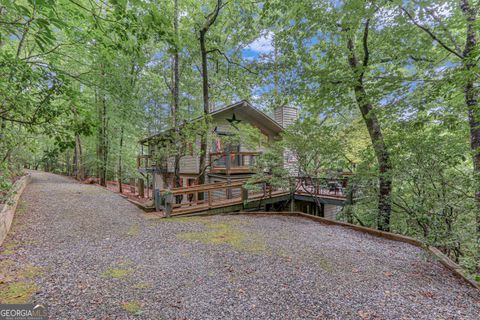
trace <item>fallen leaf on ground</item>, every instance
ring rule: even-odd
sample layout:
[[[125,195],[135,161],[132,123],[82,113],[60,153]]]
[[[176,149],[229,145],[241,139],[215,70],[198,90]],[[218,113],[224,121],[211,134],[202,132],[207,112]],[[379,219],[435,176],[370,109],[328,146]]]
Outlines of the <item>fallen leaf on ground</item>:
[[[424,291],[420,292],[422,295],[428,298],[433,298],[434,296],[434,294],[430,291]]]

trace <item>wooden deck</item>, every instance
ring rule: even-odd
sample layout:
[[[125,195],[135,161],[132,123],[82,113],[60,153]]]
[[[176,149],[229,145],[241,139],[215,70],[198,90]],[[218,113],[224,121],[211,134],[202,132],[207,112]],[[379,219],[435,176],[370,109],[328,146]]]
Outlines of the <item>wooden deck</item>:
[[[171,189],[172,190],[160,190],[157,196],[156,207],[156,211],[160,211],[167,216],[172,216],[189,214],[201,212],[230,212],[254,208],[263,205],[291,199],[292,195],[289,189],[276,189],[263,182],[256,183],[253,188],[247,189],[245,180],[240,181],[215,183]],[[342,188],[336,186],[333,188],[327,188],[302,184],[297,184],[294,196],[311,197],[309,198],[317,197],[321,199],[330,200],[337,204],[342,204],[346,198]]]

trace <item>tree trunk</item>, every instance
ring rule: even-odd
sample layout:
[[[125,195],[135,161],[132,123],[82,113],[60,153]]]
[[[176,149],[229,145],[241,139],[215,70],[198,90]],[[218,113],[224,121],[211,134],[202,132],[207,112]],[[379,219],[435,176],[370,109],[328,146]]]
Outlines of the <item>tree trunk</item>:
[[[174,68],[173,77],[174,75],[173,84],[173,102],[172,111],[173,125],[175,132],[176,137],[178,138],[179,131],[177,118],[177,114],[179,107],[179,63],[178,40],[178,14],[179,16],[178,7],[178,0],[175,0],[174,6],[174,27],[175,37],[174,56],[173,54],[174,62]],[[174,187],[180,187],[180,155],[178,151],[175,155],[174,162]]]
[[[107,148],[108,150],[107,141],[107,106],[105,96],[102,95],[101,99],[102,101],[102,117],[101,140],[101,166],[100,185],[106,187],[107,173],[107,167],[108,155]]]
[[[391,168],[389,153],[385,144],[380,123],[373,110],[373,105],[369,102],[363,81],[365,69],[368,67],[369,57],[368,44],[369,20],[366,20],[363,38],[363,63],[359,63],[356,53],[354,38],[348,38],[347,46],[349,53],[349,57],[348,61],[351,69],[355,77],[354,91],[356,100],[370,136],[379,167],[378,213],[377,222],[379,230],[389,231],[391,208],[391,193],[392,189]]]
[[[380,230],[389,231],[390,218],[391,212],[391,197],[392,183],[390,175],[391,169],[389,153],[385,145],[383,136],[380,124],[375,114],[372,112],[373,106],[369,103],[365,101],[366,97],[366,93],[362,84],[355,86],[355,96],[370,136],[379,167],[379,179],[378,202],[378,208],[379,212],[378,221],[378,227]]]
[[[468,0],[461,0],[460,4],[465,17],[467,21],[467,25],[465,47],[463,53],[463,63],[464,67],[467,72],[467,80],[464,89],[464,97],[468,112],[468,118],[470,130],[470,140],[472,155],[474,178],[476,183],[475,188],[476,216],[477,242],[480,247],[480,158],[480,113],[478,101],[478,88],[475,88],[475,76],[473,70],[476,65],[474,50],[477,44],[476,22],[477,18],[477,13],[475,8],[471,6]]]
[[[200,36],[201,59],[202,63],[202,77],[203,99],[203,104],[204,114],[208,116],[209,110],[209,97],[208,76],[207,53],[206,49],[205,40],[205,36],[208,29],[200,31]],[[201,138],[200,153],[200,169],[199,184],[205,184],[205,173],[207,152],[207,134],[204,132],[202,132]]]
[[[99,103],[98,95],[98,91],[99,90],[95,89],[95,103],[97,115],[97,126],[96,157],[96,169],[95,174],[96,172],[97,183],[100,178],[101,172],[101,136],[102,134],[101,127],[102,129],[101,111]]]
[[[72,176],[75,176],[76,179],[78,175],[78,156],[77,145],[76,136],[75,138],[75,143],[73,157],[73,161],[72,165],[73,167],[72,172]]]
[[[210,111],[209,100],[208,66],[207,57],[208,59],[208,52],[206,48],[206,36],[210,27],[214,24],[222,7],[222,0],[217,0],[216,6],[213,12],[208,15],[204,24],[200,32],[200,36],[199,36],[201,56],[202,66],[202,77],[203,99],[203,103],[204,115],[208,115]],[[199,183],[204,184],[206,179],[205,178],[205,170],[207,166],[206,162],[207,154],[207,133],[203,131],[201,138],[201,143],[200,150],[201,148],[200,161],[200,170]]]
[[[469,82],[465,87],[465,99],[468,109],[468,115],[470,130],[470,142],[472,151],[473,163],[473,168],[474,178],[476,183],[475,188],[476,216],[477,232],[477,237],[480,243],[480,172],[480,113],[479,109],[478,100],[475,94],[474,89],[475,91],[473,82]]]
[[[100,172],[99,177],[100,181],[100,185],[106,187],[106,183],[107,161],[108,157],[107,150],[107,106],[105,94],[103,90],[100,93],[100,97],[99,118],[100,124],[99,133],[99,148]],[[101,64],[101,78],[104,83],[105,73],[104,66],[105,65]]]
[[[123,193],[122,178],[122,154],[123,144],[124,130],[123,126],[121,127],[120,138],[119,150],[118,167],[118,177],[119,193]]]
[[[76,147],[75,145],[76,152],[76,156],[75,154],[76,160],[76,179],[79,180],[83,180],[85,177],[83,163],[83,154],[82,150],[81,139],[79,135],[76,135]]]

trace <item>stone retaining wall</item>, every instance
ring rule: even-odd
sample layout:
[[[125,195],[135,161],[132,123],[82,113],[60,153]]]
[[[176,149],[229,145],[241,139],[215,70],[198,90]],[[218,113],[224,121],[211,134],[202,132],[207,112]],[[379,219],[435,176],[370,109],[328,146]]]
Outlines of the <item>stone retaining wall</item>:
[[[14,184],[5,204],[0,209],[0,245],[2,244],[8,233],[10,229],[17,206],[21,195],[23,191],[30,181],[32,177],[28,174],[27,174],[14,183]]]

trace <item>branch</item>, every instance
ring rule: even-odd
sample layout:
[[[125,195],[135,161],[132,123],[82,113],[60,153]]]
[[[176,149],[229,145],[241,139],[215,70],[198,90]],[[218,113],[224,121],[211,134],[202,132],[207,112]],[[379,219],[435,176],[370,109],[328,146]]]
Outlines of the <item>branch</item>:
[[[99,19],[107,22],[118,23],[118,21],[109,19],[104,17],[102,17],[97,14],[93,11],[82,5],[72,0],[69,0],[69,2],[70,2],[84,10],[91,14],[95,19]]]
[[[450,40],[453,44],[455,48],[456,52],[461,52],[461,50],[459,46],[455,40],[451,32],[445,26],[440,18],[439,18],[434,10],[429,8],[425,8],[426,12],[438,23],[443,30],[448,36]]]
[[[464,58],[462,54],[455,51],[448,46],[441,40],[430,30],[426,27],[418,23],[414,18],[404,7],[400,7],[401,9],[408,17],[412,22],[412,23],[425,32],[435,41],[439,43],[443,48],[456,56],[461,59],[463,59]]]
[[[17,58],[20,57],[21,52],[23,48],[24,43],[28,33],[30,29],[30,25],[34,19],[36,11],[36,7],[34,4],[32,13],[31,15],[24,25],[25,27],[21,35],[19,43],[17,48],[16,55]]]
[[[164,81],[166,85],[170,92],[173,92],[172,88],[168,82],[167,78],[165,74],[163,74]]]
[[[206,16],[206,20],[200,32],[206,33],[208,30],[215,22],[221,9],[227,3],[223,4],[222,5],[222,0],[217,0],[217,3],[213,12],[212,12]]]
[[[368,66],[369,60],[368,38],[369,32],[369,27],[370,19],[369,17],[366,21],[364,30],[363,39],[363,48],[364,52],[363,65],[363,69],[364,69]],[[362,71],[362,77],[364,72],[365,71]]]
[[[21,60],[27,60],[38,57],[42,56],[47,55],[54,52],[55,51],[60,47],[63,46],[68,46],[76,44],[80,42],[80,41],[73,43],[61,43],[55,46],[51,49],[45,52],[38,54],[26,57]]]
[[[216,52],[224,56],[228,63],[231,64],[235,65],[247,71],[252,74],[257,75],[258,75],[258,73],[253,71],[250,69],[232,60],[223,52],[217,48],[215,49],[214,49],[207,51],[207,53],[211,53]]]

